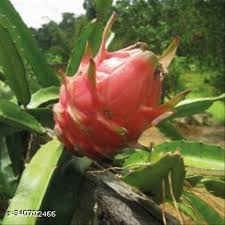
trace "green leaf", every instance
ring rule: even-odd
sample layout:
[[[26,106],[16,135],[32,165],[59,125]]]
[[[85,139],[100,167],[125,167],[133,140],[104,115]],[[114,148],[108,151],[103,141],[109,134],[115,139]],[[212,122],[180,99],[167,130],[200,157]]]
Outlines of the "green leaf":
[[[183,213],[187,215],[195,222],[196,222],[196,225],[204,224],[205,221],[201,218],[201,216],[197,213],[196,212],[193,207],[192,207],[189,205],[182,202],[180,202],[179,205],[179,210],[183,212]],[[174,207],[174,204],[171,202],[170,202],[173,207]]]
[[[166,121],[163,121],[157,125],[157,127],[161,133],[162,133],[168,137],[172,140],[177,140],[184,139],[184,138],[178,129],[179,128],[176,128],[170,121],[164,120]]]
[[[208,225],[213,225],[211,224],[219,225],[223,225],[225,221],[221,218],[219,214],[211,207],[210,203],[208,203],[201,198],[194,194],[189,192],[184,192],[182,196],[183,196],[188,200],[188,204],[192,206],[190,207],[195,210],[205,221]],[[201,219],[199,222],[199,219],[195,216],[191,217],[194,219],[197,224],[204,224]],[[188,215],[191,216],[191,214]],[[182,211],[182,206],[181,209]]]
[[[31,109],[36,108],[41,105],[45,103],[48,103],[49,101],[53,101],[58,99],[59,97],[59,87],[55,87],[54,86],[50,87],[44,88],[38,91],[33,94],[32,95],[31,100],[27,107],[27,108]]]
[[[185,175],[184,165],[182,159],[178,153],[173,154],[167,154],[163,156],[157,161],[148,165],[144,166],[142,165],[132,171],[127,175],[125,175],[122,179],[127,183],[138,188],[142,191],[149,193],[155,201],[159,203],[163,201],[163,192],[162,185],[163,179],[165,182],[165,189],[166,197],[171,198],[169,188],[171,188],[168,181],[168,175],[170,171],[171,173],[172,186],[175,199],[178,200],[182,192]]]
[[[149,162],[151,158],[151,156],[150,152],[148,152],[144,150],[136,150],[136,151],[130,154],[128,158],[124,160],[123,167],[126,167],[131,168],[133,165],[134,167],[138,164],[140,164],[141,167],[141,164],[144,164]]]
[[[26,60],[31,66],[33,70],[36,77],[41,85],[46,87],[51,86],[59,86],[59,80],[54,72],[51,68],[47,63],[44,57],[39,48],[37,43],[32,34],[23,21],[12,5],[9,0],[0,0],[0,12],[1,16],[0,20],[0,24],[6,28],[10,33],[11,37],[15,43],[19,52]]]
[[[49,108],[46,107],[44,108],[29,109],[28,111],[30,115],[31,114],[43,127],[48,127],[53,129],[54,127],[53,111]]]
[[[169,118],[177,118],[181,117],[190,116],[194,114],[201,113],[205,111],[216,101],[225,99],[225,93],[221,95],[216,97],[201,98],[193,99],[187,99],[182,101],[175,107],[176,113]]]
[[[78,68],[83,55],[85,51],[87,41],[89,41],[90,44],[93,50],[94,54],[96,53],[100,45],[101,39],[102,29],[103,29],[101,24],[97,21],[99,20],[94,20],[88,25],[82,33],[79,39],[77,41],[76,40],[75,47],[72,53],[67,67],[66,74],[70,76],[74,75],[76,72]]]
[[[112,5],[112,2],[114,1],[110,0],[105,1],[107,0],[94,0],[95,6],[95,7],[97,14],[102,15],[106,14],[109,9]]]
[[[92,48],[93,53],[93,57],[94,56],[98,53],[100,46],[102,38],[103,28],[102,22],[101,24],[100,21],[99,22],[97,18],[96,21],[95,29],[94,29],[92,34],[90,35],[88,40]]]
[[[5,100],[17,102],[17,101],[16,97],[11,89],[7,84],[0,81],[0,99],[4,99]]]
[[[8,154],[7,147],[6,143],[4,138],[0,138],[0,193],[5,194],[10,197],[12,197],[14,194],[16,190],[17,184],[17,179],[14,174],[13,171],[11,164],[11,161]]]
[[[225,181],[220,179],[214,179],[208,178],[204,178],[201,182],[203,183],[205,187],[210,193],[214,195],[225,199]]]
[[[15,104],[4,100],[0,100],[0,122],[1,122],[7,125],[18,128],[31,130],[41,134],[44,133],[44,130],[40,124],[34,117],[27,113],[21,110],[21,108]]]
[[[117,153],[113,159],[113,164],[114,166],[118,166],[122,167],[126,159],[128,159],[130,155],[136,152],[137,152],[137,150],[132,148],[126,148],[122,149],[118,154]]]
[[[22,176],[15,195],[11,201],[10,205],[8,209],[12,212],[15,210],[28,210],[26,209],[34,210],[39,210],[48,186],[51,179],[56,168],[59,159],[63,151],[63,148],[57,140],[53,140],[41,147],[32,159],[30,163],[26,167]],[[6,215],[3,220],[3,225],[14,224],[27,224],[32,225],[36,224],[37,217],[33,216],[29,217],[25,217],[13,216]]]
[[[25,149],[24,140],[24,135],[26,135],[26,134],[22,132],[19,132],[14,134],[6,137],[6,142],[8,150],[8,153],[12,163],[12,167],[15,175],[17,176],[18,175],[20,176],[24,168],[24,147]]]
[[[200,175],[194,175],[190,174],[192,175],[187,175],[186,177],[186,181],[193,187],[197,186],[202,179],[204,177]]]
[[[0,71],[0,81],[5,82],[5,76],[2,72],[4,71]]]
[[[225,151],[221,147],[212,145],[205,144],[198,142],[185,141],[181,140],[183,141],[175,141],[167,142],[162,144],[156,145],[154,150],[152,154],[152,159],[156,159],[159,158],[161,153],[175,152],[178,148],[181,153],[184,159],[185,166],[190,167],[191,171],[193,170],[194,173],[210,175],[215,175],[220,176],[218,175],[224,174],[224,155]]]
[[[83,175],[87,168],[91,165],[92,161],[85,157],[81,157],[83,158],[73,156],[70,152],[64,152],[62,156],[49,186],[46,193],[42,203],[40,211],[46,211],[50,209],[56,211],[56,217],[44,218],[39,218],[36,225],[46,224],[50,225],[63,224],[70,224],[75,209],[78,204],[79,193],[80,183],[82,179]]]
[[[2,66],[3,71],[7,80],[8,84],[15,94],[18,100],[25,105],[30,101],[30,93],[24,65],[19,53],[18,52],[16,47],[7,30],[1,26],[0,27],[0,37],[1,35],[0,42],[0,63]]]
[[[10,126],[0,122],[0,138],[3,137],[5,137],[9,135],[13,135],[12,134],[22,130],[21,128],[18,128]]]

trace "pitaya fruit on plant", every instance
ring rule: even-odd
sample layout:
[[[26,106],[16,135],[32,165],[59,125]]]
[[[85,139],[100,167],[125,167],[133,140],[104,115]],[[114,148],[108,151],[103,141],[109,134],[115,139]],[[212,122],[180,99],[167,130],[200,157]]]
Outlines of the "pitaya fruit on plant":
[[[107,36],[116,17],[114,12],[104,30],[100,49],[95,58],[92,58],[91,46],[87,43],[86,51],[82,59],[77,73],[72,77],[63,76],[63,83],[60,91],[59,102],[54,105],[54,110],[55,130],[58,137],[65,145],[69,149],[79,156],[87,156],[93,158],[110,157],[124,147],[136,144],[142,132],[151,126],[155,125],[163,119],[173,113],[173,106],[179,102],[188,91],[181,93],[165,104],[160,105],[160,92],[163,75],[175,54],[179,40],[176,36],[165,52],[159,57],[147,49],[147,45],[143,43],[138,43],[115,52],[108,52],[105,47]]]

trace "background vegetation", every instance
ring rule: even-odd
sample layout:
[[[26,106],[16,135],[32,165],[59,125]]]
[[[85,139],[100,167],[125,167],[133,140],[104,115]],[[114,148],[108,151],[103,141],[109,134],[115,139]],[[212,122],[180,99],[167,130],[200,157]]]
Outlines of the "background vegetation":
[[[152,51],[160,54],[173,36],[178,34],[181,38],[181,43],[178,50],[177,58],[174,63],[166,80],[165,85],[166,94],[168,97],[188,87],[194,89],[189,97],[200,97],[220,94],[224,92],[225,82],[224,75],[225,71],[224,67],[225,47],[224,43],[225,37],[225,22],[224,18],[225,8],[225,0],[191,0],[187,1],[179,0],[118,0],[113,6],[113,10],[119,13],[118,19],[113,28],[115,34],[115,39],[110,47],[111,50],[115,50],[139,41],[144,41],[148,43]],[[91,0],[85,0],[83,5],[86,11],[86,15],[76,16],[71,13],[64,13],[62,21],[58,24],[52,21],[38,29],[31,29],[34,35],[48,60],[51,65],[57,68],[65,67],[75,43],[84,28],[96,15],[94,5]],[[210,111],[219,122],[224,122],[224,103],[218,102]],[[218,106],[222,115],[216,115]]]

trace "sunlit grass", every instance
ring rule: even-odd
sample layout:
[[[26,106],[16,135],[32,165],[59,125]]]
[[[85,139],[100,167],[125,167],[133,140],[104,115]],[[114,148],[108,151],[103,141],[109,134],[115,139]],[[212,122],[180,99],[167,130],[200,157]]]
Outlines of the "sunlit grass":
[[[187,96],[190,98],[208,97],[215,96],[215,88],[210,85],[210,84],[206,81],[210,79],[211,73],[212,72],[191,72],[191,71],[182,75],[181,80],[181,81],[187,89],[188,88],[192,88],[192,92]],[[210,113],[211,113],[213,117],[216,121],[220,123],[225,124],[225,106],[224,102],[220,101],[213,103],[213,105],[206,111]]]
[[[214,103],[207,111],[212,114],[213,118],[219,122],[225,124],[225,106],[224,102],[220,101],[218,101]]]
[[[187,72],[181,76],[181,82],[183,83],[186,88],[191,88],[192,90],[192,92],[187,96],[190,98],[202,97],[206,97],[213,96],[215,91],[214,87],[213,87],[206,81],[210,79],[210,73],[202,72]]]

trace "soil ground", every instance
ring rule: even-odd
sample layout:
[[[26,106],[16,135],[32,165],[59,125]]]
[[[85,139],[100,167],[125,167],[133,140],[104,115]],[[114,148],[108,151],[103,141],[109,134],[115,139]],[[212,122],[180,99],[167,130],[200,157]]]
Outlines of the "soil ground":
[[[200,141],[205,143],[219,145],[224,148],[225,146],[225,127],[220,125],[208,126],[185,125],[180,123],[181,124],[177,124],[177,126],[187,140],[191,140]],[[158,144],[171,140],[157,130],[159,129],[152,127],[144,132],[139,140],[141,144],[148,146],[151,142],[156,143],[154,144]]]

